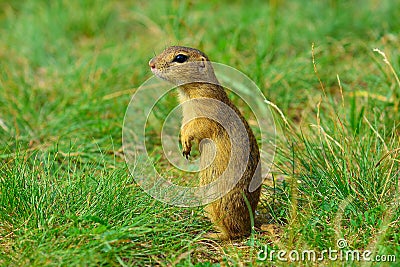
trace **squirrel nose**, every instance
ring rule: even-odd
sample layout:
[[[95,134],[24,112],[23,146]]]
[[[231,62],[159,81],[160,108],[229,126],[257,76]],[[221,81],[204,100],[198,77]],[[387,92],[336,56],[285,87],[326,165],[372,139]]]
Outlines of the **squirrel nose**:
[[[149,64],[150,68],[154,69],[155,68],[155,64],[152,59],[151,61],[150,59]]]

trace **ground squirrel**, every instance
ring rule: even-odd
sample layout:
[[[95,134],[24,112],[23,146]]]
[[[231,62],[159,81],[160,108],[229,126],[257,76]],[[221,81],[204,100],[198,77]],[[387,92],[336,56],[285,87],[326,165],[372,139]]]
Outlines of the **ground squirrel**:
[[[200,184],[205,185],[212,182],[222,175],[226,181],[230,180],[239,170],[242,164],[242,173],[237,182],[229,192],[206,206],[205,210],[208,216],[220,232],[216,235],[222,239],[233,239],[248,236],[251,232],[251,218],[254,214],[260,195],[261,186],[251,193],[248,188],[252,178],[260,180],[261,173],[259,148],[253,133],[248,124],[240,112],[229,99],[224,89],[219,83],[215,75],[211,63],[206,55],[199,50],[187,47],[173,46],[165,49],[162,53],[150,60],[149,65],[155,75],[178,86],[179,99],[182,106],[183,118],[180,136],[184,156],[189,157],[193,141],[199,144],[200,156],[200,165],[205,167],[200,173]],[[243,131],[238,133],[239,129],[233,123],[233,119],[224,119],[223,123],[217,122],[215,118],[226,112],[220,107],[219,102],[228,107],[241,123]],[[240,137],[239,141],[232,142],[226,128],[231,128],[236,136]],[[228,162],[233,159],[234,167],[229,169],[228,173],[223,173],[227,170]],[[241,157],[247,149],[248,153],[245,160]],[[216,101],[202,102],[203,98]]]

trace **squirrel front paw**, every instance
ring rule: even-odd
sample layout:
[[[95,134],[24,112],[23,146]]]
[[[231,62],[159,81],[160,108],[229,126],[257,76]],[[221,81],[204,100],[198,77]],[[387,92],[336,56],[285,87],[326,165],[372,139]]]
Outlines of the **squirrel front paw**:
[[[191,150],[192,144],[193,139],[194,141],[194,136],[192,130],[194,128],[189,125],[191,124],[187,124],[182,127],[180,134],[180,141],[182,145],[182,155],[187,159],[189,158]]]
[[[181,136],[182,151],[182,155],[188,159],[190,155],[191,149],[192,144],[191,144],[194,138],[192,137],[194,136]]]

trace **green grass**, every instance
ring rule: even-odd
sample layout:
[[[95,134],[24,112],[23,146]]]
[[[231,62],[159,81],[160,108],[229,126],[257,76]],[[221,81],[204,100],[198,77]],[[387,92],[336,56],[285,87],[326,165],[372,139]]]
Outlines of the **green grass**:
[[[256,2],[200,2],[158,1],[130,3],[123,1],[0,1],[0,266],[83,265],[139,266],[144,265],[215,266],[248,264],[265,265],[257,259],[257,251],[266,244],[269,249],[299,250],[336,248],[336,240],[345,238],[350,249],[397,255],[397,266],[400,259],[399,157],[400,85],[396,80],[400,70],[400,48],[398,15],[400,1],[300,1],[286,4],[282,1]],[[286,126],[277,112],[278,138],[273,177],[264,186],[259,212],[267,230],[257,231],[254,237],[241,242],[227,243],[211,241],[203,236],[213,227],[205,218],[201,208],[181,208],[169,206],[151,198],[138,186],[130,175],[123,159],[121,134],[125,110],[134,91],[151,75],[147,63],[154,54],[172,44],[196,47],[204,51],[213,61],[227,64],[247,74],[261,89],[266,97],[280,108],[291,126]],[[160,161],[171,175],[184,176],[174,170],[154,153],[155,159]],[[394,71],[389,66],[373,48],[378,48],[385,53]],[[324,265],[337,266],[342,262],[324,260]],[[168,110],[174,101],[165,101]],[[366,263],[353,262],[347,264],[358,266]],[[274,264],[285,265],[275,257]]]

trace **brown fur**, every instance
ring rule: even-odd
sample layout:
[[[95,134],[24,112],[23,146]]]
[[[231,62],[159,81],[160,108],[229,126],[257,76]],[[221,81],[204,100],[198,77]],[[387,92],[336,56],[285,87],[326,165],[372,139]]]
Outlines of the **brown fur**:
[[[198,118],[190,120],[195,116],[204,112],[218,116],[223,112],[218,105],[203,104],[200,99],[209,98],[223,102],[233,110],[241,120],[247,132],[243,138],[249,138],[249,158],[243,174],[237,184],[225,195],[206,206],[205,210],[208,216],[222,234],[218,236],[222,239],[234,239],[249,235],[251,231],[250,212],[253,217],[259,199],[261,186],[251,193],[248,189],[252,178],[259,179],[261,174],[259,149],[253,133],[246,121],[239,111],[229,99],[224,89],[219,84],[207,56],[199,50],[186,47],[173,46],[168,48],[149,62],[153,72],[159,77],[179,86],[179,96],[183,112],[183,121],[181,131],[181,139],[184,155],[188,156],[191,150],[192,142],[200,143],[200,164],[204,166],[211,165],[200,172],[200,185],[207,185],[221,175],[225,170],[231,157],[238,158],[235,154],[231,153],[231,142],[227,132],[220,124],[208,118]],[[174,58],[179,54],[187,56],[187,61],[182,63],[174,62]],[[216,147],[216,152],[210,141],[201,142],[208,139],[212,140]],[[246,197],[252,209],[248,209],[244,196]],[[192,101],[188,104],[184,104],[186,100],[199,100],[198,102]],[[244,146],[239,142],[235,142],[235,146]],[[196,62],[197,65],[190,66],[189,62]],[[194,76],[199,82],[191,82]],[[215,154],[214,160],[210,165],[211,157]],[[223,122],[229,125],[230,120]]]

